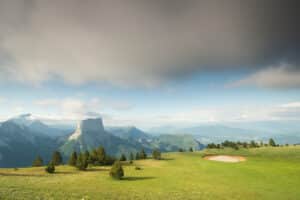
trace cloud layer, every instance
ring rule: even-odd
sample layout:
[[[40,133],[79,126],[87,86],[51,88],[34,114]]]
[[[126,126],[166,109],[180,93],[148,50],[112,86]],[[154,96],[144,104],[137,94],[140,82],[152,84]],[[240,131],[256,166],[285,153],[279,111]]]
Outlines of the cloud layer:
[[[285,64],[280,64],[282,65],[269,67],[265,69],[263,69],[243,79],[230,84],[229,85],[234,87],[254,85],[255,86],[267,88],[278,88],[282,89],[291,88],[300,88],[300,70],[299,70],[293,66],[292,66]]]
[[[152,1],[140,0],[122,0],[103,1],[89,0],[85,1],[77,0],[57,0],[47,1],[29,0],[1,0],[0,5],[0,79],[8,79],[34,83],[38,83],[56,78],[60,78],[69,83],[78,84],[93,81],[108,82],[121,85],[134,85],[151,86],[159,84],[165,81],[177,79],[204,70],[221,70],[250,67],[260,69],[283,60],[293,65],[293,70],[298,70],[297,53],[300,49],[300,34],[298,21],[299,17],[299,1],[295,0],[280,1],[276,0],[254,0],[250,1],[232,0],[225,1],[217,0],[190,0],[186,1],[174,0],[156,0]],[[294,84],[283,84],[294,86]]]

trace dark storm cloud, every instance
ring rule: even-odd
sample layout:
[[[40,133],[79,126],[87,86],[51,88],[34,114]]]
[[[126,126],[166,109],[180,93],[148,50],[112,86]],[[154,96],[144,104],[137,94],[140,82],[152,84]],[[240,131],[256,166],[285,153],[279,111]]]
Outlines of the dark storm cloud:
[[[174,79],[205,70],[236,69],[249,67],[256,68],[259,73],[272,69],[283,69],[286,75],[293,73],[300,76],[299,69],[300,36],[299,25],[299,1],[285,0],[253,0],[249,1],[239,0],[194,0],[181,1],[177,0],[139,0],[105,1],[89,0],[85,1],[77,0],[25,1],[17,0],[0,0],[0,56],[1,60],[0,73],[3,77],[9,75],[14,79],[32,82],[40,82],[58,76],[71,83],[81,83],[89,81],[106,81],[116,84],[137,85],[155,85],[165,81]],[[296,87],[300,86],[299,82],[295,81],[284,85]],[[278,66],[283,63],[289,67]],[[267,83],[261,85],[269,87]],[[248,79],[247,84],[252,84]]]

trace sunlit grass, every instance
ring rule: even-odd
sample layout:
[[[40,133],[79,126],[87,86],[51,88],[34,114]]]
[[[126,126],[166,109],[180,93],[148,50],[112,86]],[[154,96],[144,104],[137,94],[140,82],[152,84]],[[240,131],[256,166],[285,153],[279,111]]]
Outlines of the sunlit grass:
[[[299,199],[300,195],[300,147],[277,147],[274,148],[242,149],[237,151],[231,149],[215,150],[206,150],[201,152],[187,153],[189,152],[163,154],[164,160],[146,160],[136,161],[131,165],[124,165],[125,176],[123,180],[119,181],[114,180],[109,177],[109,167],[94,167],[86,171],[81,171],[69,166],[58,166],[55,174],[48,174],[44,171],[44,167],[12,169],[0,169],[0,199],[113,199],[231,199],[280,199],[284,200],[289,199]],[[247,157],[247,161],[239,163],[225,163],[213,161],[208,161],[201,158],[206,154],[223,154],[242,155]],[[135,166],[141,167],[141,170],[136,170]]]

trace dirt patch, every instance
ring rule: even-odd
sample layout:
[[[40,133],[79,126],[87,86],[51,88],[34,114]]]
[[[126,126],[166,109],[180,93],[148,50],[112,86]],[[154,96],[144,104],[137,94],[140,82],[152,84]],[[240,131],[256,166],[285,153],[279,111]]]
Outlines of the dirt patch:
[[[211,155],[209,156],[205,156],[204,159],[207,160],[215,161],[224,162],[236,163],[239,162],[246,161],[246,158],[241,156],[237,156],[221,155]]]

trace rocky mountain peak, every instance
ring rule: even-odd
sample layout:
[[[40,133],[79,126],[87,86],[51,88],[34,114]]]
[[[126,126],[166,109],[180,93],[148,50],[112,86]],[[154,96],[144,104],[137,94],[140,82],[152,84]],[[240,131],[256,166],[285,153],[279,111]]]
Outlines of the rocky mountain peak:
[[[104,129],[103,123],[101,118],[97,118],[95,119],[87,119],[80,121],[77,125],[77,127],[75,131],[69,138],[69,140],[75,140],[83,134],[83,133],[86,134],[92,133],[94,135],[95,133],[99,133],[100,134],[105,132]]]

